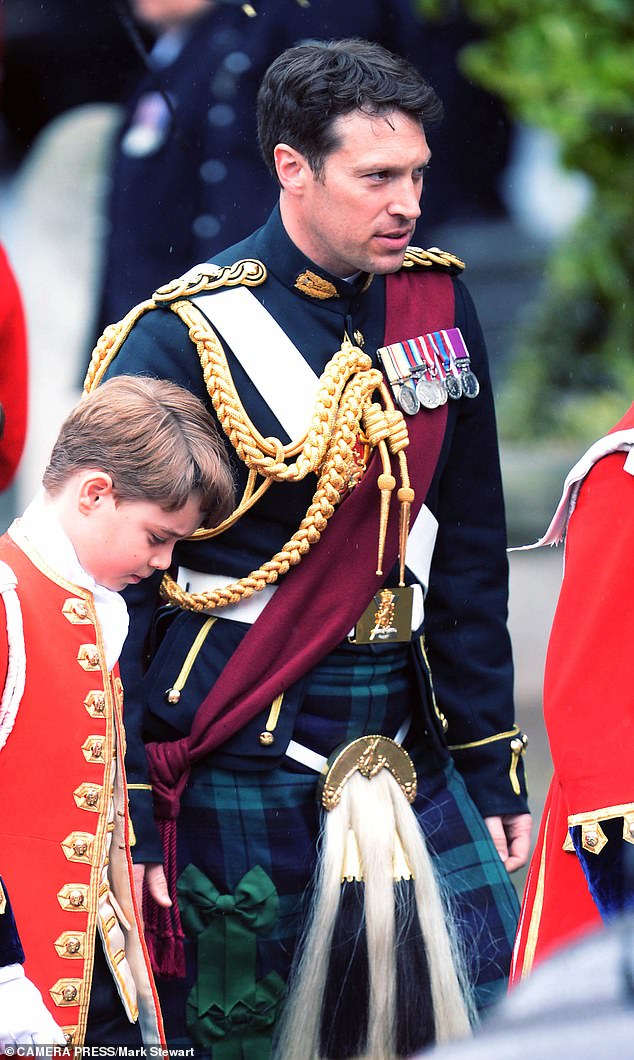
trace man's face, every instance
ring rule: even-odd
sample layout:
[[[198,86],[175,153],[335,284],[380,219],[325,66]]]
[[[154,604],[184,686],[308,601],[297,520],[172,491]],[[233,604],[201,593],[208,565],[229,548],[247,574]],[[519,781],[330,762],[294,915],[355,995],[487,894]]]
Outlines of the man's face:
[[[395,271],[400,267],[419,215],[424,171],[431,154],[422,127],[411,117],[399,111],[383,116],[372,116],[356,111],[335,120],[334,128],[339,144],[326,158],[322,174],[317,179],[307,167],[303,194],[299,203],[296,229],[291,234],[302,251],[323,268],[340,277],[350,276],[359,271],[382,274]]]

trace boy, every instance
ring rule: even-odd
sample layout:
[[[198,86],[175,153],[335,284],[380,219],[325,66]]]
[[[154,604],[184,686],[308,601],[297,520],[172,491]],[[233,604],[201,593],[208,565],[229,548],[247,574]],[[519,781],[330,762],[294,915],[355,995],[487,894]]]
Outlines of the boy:
[[[83,399],[63,424],[43,478],[43,490],[0,540],[0,580],[8,637],[0,637],[0,676],[4,690],[0,706],[0,862],[11,896],[0,894],[0,1043],[154,1044],[163,1042],[162,1023],[133,889],[126,782],[123,765],[122,690],[117,661],[128,627],[128,613],[119,590],[169,566],[175,540],[191,535],[197,527],[215,525],[230,509],[234,494],[231,473],[213,421],[198,400],[174,384],[123,375]]]

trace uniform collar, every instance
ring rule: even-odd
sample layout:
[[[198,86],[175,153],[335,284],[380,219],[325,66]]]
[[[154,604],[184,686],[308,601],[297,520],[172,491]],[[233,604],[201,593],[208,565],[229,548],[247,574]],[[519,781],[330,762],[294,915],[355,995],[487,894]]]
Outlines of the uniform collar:
[[[11,524],[8,533],[20,547],[27,546],[27,553],[33,561],[33,550],[44,562],[37,565],[45,572],[48,567],[65,581],[87,590],[92,596],[102,633],[108,670],[112,670],[117,661],[128,630],[129,621],[127,607],[121,595],[95,582],[94,578],[81,566],[73,545],[58,520],[51,505],[47,504],[44,491],[40,490],[20,517]]]
[[[283,225],[278,204],[260,232],[262,254],[268,270],[283,285],[310,301],[319,301],[334,309],[343,303],[347,304],[365,290],[374,278],[369,273],[360,273],[358,277],[351,281],[334,276],[303,254],[290,238]]]

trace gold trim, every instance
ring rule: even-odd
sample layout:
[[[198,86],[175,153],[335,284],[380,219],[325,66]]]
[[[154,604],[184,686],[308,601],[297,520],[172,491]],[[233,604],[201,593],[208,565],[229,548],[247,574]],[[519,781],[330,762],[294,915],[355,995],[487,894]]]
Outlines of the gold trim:
[[[257,259],[241,259],[231,265],[220,266],[209,263],[202,265],[196,273],[190,272],[173,280],[157,289],[153,295],[153,300],[157,305],[183,298],[190,298],[204,291],[211,291],[223,287],[246,286],[251,287],[260,285],[267,279],[267,271],[265,265]]]
[[[418,266],[429,267],[440,266],[447,269],[454,268],[461,271],[465,269],[465,263],[459,258],[449,252],[441,250],[436,247],[425,249],[413,246],[409,246],[406,250],[402,267],[406,268],[410,268]]]
[[[265,730],[259,734],[259,741],[262,746],[271,746],[274,742],[274,736],[273,734],[279,720],[282,704],[284,697],[284,693],[281,693],[273,700],[265,726]]]
[[[549,811],[544,830],[543,842],[540,860],[539,872],[528,931],[521,973],[521,980],[526,979],[532,970],[539,935],[539,931],[543,907],[546,859],[546,849],[550,817]]]
[[[452,751],[468,749],[486,745],[504,739],[508,739],[516,736],[520,734],[519,726],[515,725],[512,730],[506,731],[502,733],[495,734],[489,737],[467,743],[453,745],[449,745],[449,750]]]
[[[369,780],[384,768],[389,771],[401,788],[408,801],[412,803],[416,797],[417,783],[416,773],[411,758],[403,748],[388,737],[377,735],[367,735],[351,742],[343,747],[330,761],[328,771],[320,781],[321,787],[321,803],[328,812],[339,804],[343,787],[354,773],[358,772]]]
[[[132,790],[152,790],[152,785],[148,783],[128,783],[127,787],[129,791]]]
[[[7,906],[7,901],[5,892],[1,880],[0,883],[0,915],[4,914]]]
[[[78,1028],[77,1024],[72,1026],[62,1026],[62,1031],[65,1037],[67,1045],[72,1045],[75,1043],[75,1039],[77,1035]]]
[[[634,814],[634,803],[626,803],[613,806],[600,808],[595,810],[574,814],[568,816],[568,823],[569,827],[587,824],[593,825],[598,823],[599,821],[622,816]]]
[[[165,693],[165,697],[167,702],[174,705],[179,702],[181,693],[185,685],[195,661],[209,632],[217,620],[216,617],[210,617],[203,623],[189,649],[186,656],[179,673],[171,688],[167,689]]]
[[[442,729],[444,734],[448,731],[449,725],[447,718],[440,710],[438,706],[433,685],[433,679],[431,671],[431,666],[427,654],[424,635],[419,636],[419,644],[428,675],[433,708],[436,715],[441,724]]]

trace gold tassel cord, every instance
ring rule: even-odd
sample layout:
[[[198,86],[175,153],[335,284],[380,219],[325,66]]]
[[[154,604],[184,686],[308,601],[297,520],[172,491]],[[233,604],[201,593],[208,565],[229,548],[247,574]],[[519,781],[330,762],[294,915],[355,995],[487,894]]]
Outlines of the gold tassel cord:
[[[245,490],[233,514],[217,528],[196,530],[193,540],[212,538],[230,527],[261,498],[273,482],[298,482],[315,472],[319,479],[310,505],[296,532],[272,558],[231,585],[201,593],[187,593],[167,574],[162,585],[163,596],[179,607],[197,612],[207,611],[240,601],[274,582],[296,564],[320,538],[340,500],[354,483],[350,468],[359,466],[357,451],[360,439],[380,452],[383,470],[378,482],[381,493],[379,528],[379,572],[382,564],[391,496],[396,486],[390,458],[397,455],[402,486],[397,493],[401,507],[399,537],[402,579],[409,506],[413,499],[404,451],[409,442],[404,416],[395,407],[380,371],[372,367],[371,358],[346,337],[340,348],[329,361],[319,381],[313,413],[304,436],[285,445],[278,438],[262,436],[248,416],[238,394],[222,344],[204,314],[171,285],[157,292],[156,301],[164,300],[188,328],[189,337],[197,349],[205,384],[221,427],[249,473]],[[157,306],[152,300],[134,308],[120,323],[108,327],[95,348],[84,387],[86,392],[96,388],[135,322],[147,311]],[[194,277],[186,283],[200,285],[200,277]]]

